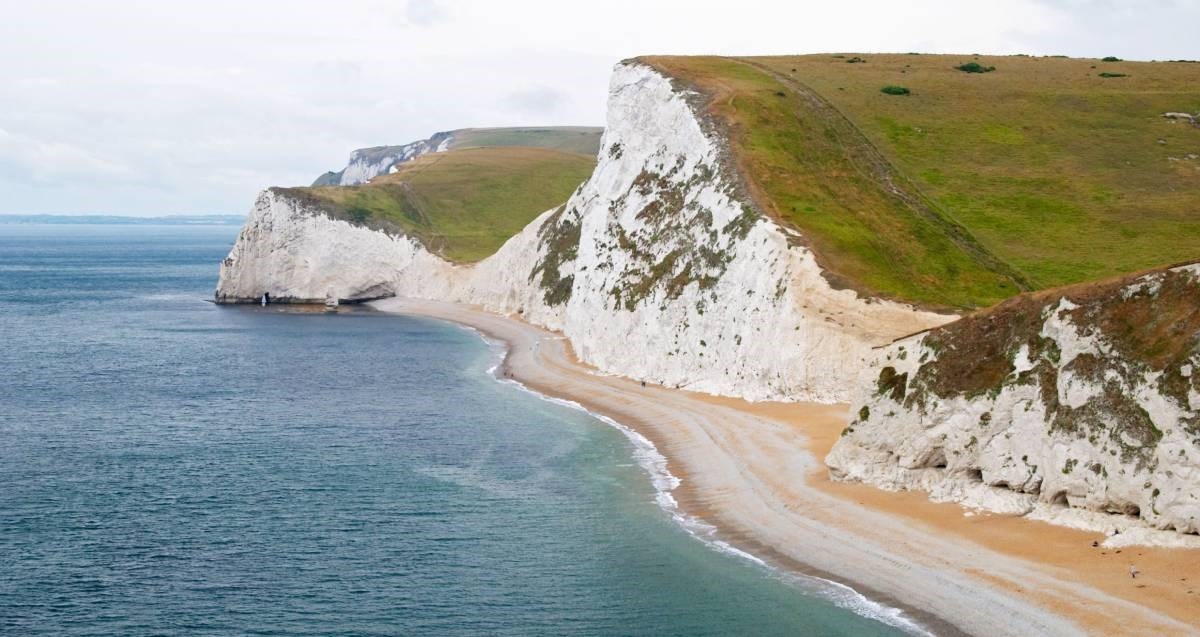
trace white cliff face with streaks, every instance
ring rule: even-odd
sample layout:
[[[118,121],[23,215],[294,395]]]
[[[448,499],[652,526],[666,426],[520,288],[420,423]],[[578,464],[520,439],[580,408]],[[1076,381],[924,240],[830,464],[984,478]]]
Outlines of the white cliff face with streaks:
[[[409,237],[381,232],[327,216],[324,212],[273,188],[261,193],[228,257],[222,262],[216,296],[218,302],[255,302],[266,292],[274,302],[319,303],[331,298],[350,301],[400,295],[477,304],[499,313],[528,312],[531,320],[555,329],[561,327],[559,312],[545,308],[540,292],[529,287],[527,274],[536,258],[536,230],[549,213],[545,213],[505,244],[494,256],[474,266],[455,265],[427,251],[420,243]]]
[[[722,141],[669,79],[636,62],[616,66],[599,162],[592,176],[558,209],[545,212],[488,258],[471,266],[448,263],[408,236],[385,233],[328,216],[319,206],[274,188],[261,194],[221,271],[217,301],[249,302],[268,292],[275,300],[311,302],[401,296],[472,304],[565,333],[579,357],[600,371],[710,393],[759,400],[853,401],[854,420],[827,459],[834,478],[864,481],[887,489],[924,489],[935,499],[1113,533],[1108,544],[1149,543],[1200,547],[1196,534],[1200,523],[1200,356],[1196,352],[1200,265],[1177,268],[1126,282],[1119,290],[1095,286],[1039,307],[1032,296],[889,345],[897,337],[942,325],[955,317],[920,312],[901,304],[867,299],[829,286],[811,252],[795,241],[796,235],[752,210],[723,158]]]
[[[346,166],[340,173],[336,185],[348,186],[365,183],[374,177],[392,172],[397,165],[425,154],[444,151],[452,141],[452,135],[448,133],[437,133],[433,137],[403,145],[358,149],[353,152]]]
[[[1138,542],[1200,547],[1200,538],[1153,530],[1166,529],[1192,534],[1200,533],[1200,368],[1200,265],[1189,265],[1119,282],[1082,286],[1043,298],[1011,301],[986,314],[898,342],[883,351],[862,380],[852,408],[857,416],[826,459],[834,479],[863,481],[887,489],[915,489],[929,492],[933,499],[956,501],[984,510],[1023,515],[1080,528],[1111,532],[1110,545]],[[999,366],[988,371],[984,360],[999,361]]]
[[[871,348],[905,334],[946,322],[954,317],[915,311],[907,305],[860,298],[851,290],[835,290],[827,283],[810,251],[788,239],[790,233],[754,211],[737,193],[718,135],[707,127],[687,99],[667,78],[639,62],[618,64],[611,81],[608,121],[596,170],[563,207],[542,215],[492,256],[474,265],[453,265],[429,253],[415,241],[338,221],[273,191],[262,194],[222,271],[217,300],[250,300],[268,292],[275,298],[321,300],[331,295],[346,299],[390,294],[477,304],[500,313],[519,313],[533,323],[564,332],[582,360],[605,372],[689,389],[756,400],[843,401]]]
[[[332,218],[273,188],[260,193],[232,250],[221,266],[216,298],[220,302],[251,301],[268,293],[274,301],[319,302],[328,298],[349,299],[372,298],[392,294],[391,279],[418,261],[424,261],[429,268],[439,263],[411,238],[392,236]]]
[[[949,317],[913,311],[909,306],[860,299],[853,291],[831,289],[808,249],[789,244],[787,232],[751,209],[735,192],[735,176],[728,173],[719,136],[704,125],[687,98],[666,78],[645,65],[618,65],[611,83],[607,125],[597,170],[564,207],[563,220],[578,224],[578,249],[568,269],[575,280],[566,308],[565,331],[581,358],[603,370],[670,386],[758,400],[845,400],[851,380],[869,349],[906,333],[942,323]]]
[[[398,165],[425,154],[445,151],[454,141],[453,132],[438,132],[428,139],[421,140],[398,146],[382,146],[353,150],[345,168],[336,172],[326,172],[315,180],[311,186],[347,186],[365,183],[377,176],[397,171]]]

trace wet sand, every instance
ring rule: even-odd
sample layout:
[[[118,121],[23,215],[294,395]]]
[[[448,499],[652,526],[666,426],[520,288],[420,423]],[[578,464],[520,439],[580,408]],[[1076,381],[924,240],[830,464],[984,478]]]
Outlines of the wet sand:
[[[659,387],[599,373],[576,360],[565,338],[517,320],[454,304],[392,299],[373,304],[381,310],[443,319],[472,327],[509,345],[502,372],[544,394],[574,400],[633,429],[650,439],[667,459],[670,471],[683,481],[673,493],[683,511],[716,527],[719,538],[782,569],[840,581],[881,602],[904,609],[908,616],[938,634],[1007,635],[1179,635],[1200,633],[1200,551],[1133,547],[1116,550],[1091,547],[1101,536],[1020,518],[988,515],[966,516],[958,505],[930,503],[922,493],[888,493],[862,485],[830,482],[822,459],[846,423],[846,406],[797,403],[755,403]],[[1142,572],[1135,581],[1128,576],[1130,562]]]

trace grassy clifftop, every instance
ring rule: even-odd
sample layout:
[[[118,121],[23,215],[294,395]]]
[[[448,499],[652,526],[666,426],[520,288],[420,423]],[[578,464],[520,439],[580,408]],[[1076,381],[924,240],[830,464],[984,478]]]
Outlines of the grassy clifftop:
[[[1200,64],[1126,62],[1056,58],[846,54],[756,58],[658,57],[642,59],[703,95],[711,119],[729,134],[731,149],[755,199],[770,215],[802,231],[833,280],[868,293],[935,306],[966,308],[989,305],[1024,289],[1041,289],[1200,257],[1200,128],[1163,118],[1163,112],[1200,112]],[[954,68],[972,62],[989,72],[970,73]],[[885,85],[908,89],[908,94],[885,94]]]
[[[514,146],[547,148],[564,152],[589,155],[595,157],[598,151],[603,128],[562,126],[558,127],[489,128],[474,128],[462,129],[452,132],[450,148],[455,149]]]
[[[593,156],[550,149],[511,146],[454,150],[422,156],[398,166],[396,173],[378,177],[360,186],[279,189],[286,194],[318,205],[333,216],[376,228],[401,231],[421,241],[430,251],[456,262],[474,262],[489,256],[539,214],[567,200],[576,187],[589,176],[596,162]]]
[[[339,171],[329,171],[318,177],[311,185],[315,187],[343,184],[346,171],[354,167],[351,183],[360,183],[374,176],[387,173],[392,167],[424,154],[436,152],[440,148],[446,150],[489,147],[522,147],[545,148],[570,153],[585,154],[593,157],[597,155],[603,129],[598,127],[566,126],[540,127],[470,128],[436,133],[429,138],[400,145],[389,145],[358,149],[353,152],[348,166]],[[364,172],[364,165],[371,167]]]

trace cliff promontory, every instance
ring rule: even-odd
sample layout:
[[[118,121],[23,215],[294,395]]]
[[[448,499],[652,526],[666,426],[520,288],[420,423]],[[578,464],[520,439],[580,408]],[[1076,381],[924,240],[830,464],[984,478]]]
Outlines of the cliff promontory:
[[[316,193],[275,189],[262,194],[222,271],[216,298],[225,302],[257,299],[265,293],[276,299],[310,300],[405,295],[478,304],[565,332],[581,358],[605,371],[672,386],[757,399],[838,401],[848,398],[847,387],[871,349],[900,335],[944,322],[951,317],[917,310],[906,304],[866,297],[851,289],[833,287],[800,235],[764,214],[737,170],[721,128],[704,112],[705,99],[645,63],[632,61],[617,66],[611,84],[607,124],[594,172],[563,204],[538,217],[494,254],[476,263],[452,263],[431,251],[434,246],[417,233],[370,228],[368,223],[330,210]]]
[[[1070,522],[1070,509],[1122,514],[1157,527],[1188,533],[1200,532],[1200,362],[1200,266],[1192,264],[1112,280],[1023,295],[950,324],[900,340],[880,351],[853,401],[854,418],[826,460],[835,478],[860,480],[890,489],[918,489],[985,509]],[[1092,520],[1102,528],[1122,528],[1119,519]],[[1088,518],[1076,515],[1075,523],[1087,526]]]
[[[1095,75],[1092,60],[1008,56],[834,55],[759,58],[655,57],[622,61],[612,72],[604,132],[586,128],[462,129],[408,145],[359,150],[348,167],[308,188],[273,188],[261,193],[221,271],[217,302],[361,300],[397,295],[471,304],[560,331],[581,360],[602,371],[658,384],[754,400],[853,402],[853,420],[827,460],[835,478],[930,491],[935,498],[1099,528],[1198,530],[1198,391],[1196,266],[1161,267],[1197,258],[1200,136],[1181,114],[1200,103],[1200,67],[1188,64],[1115,62],[1121,81]],[[995,70],[980,75],[960,71],[965,56]]]

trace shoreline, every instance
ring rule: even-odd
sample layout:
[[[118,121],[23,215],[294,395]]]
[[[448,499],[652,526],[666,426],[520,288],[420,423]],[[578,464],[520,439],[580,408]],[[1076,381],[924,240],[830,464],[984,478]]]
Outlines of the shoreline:
[[[507,341],[483,332],[472,326],[443,319],[436,319],[472,332],[487,344],[500,348],[500,361],[486,371],[499,383],[511,385],[542,400],[582,412],[621,432],[634,447],[635,460],[648,473],[655,491],[656,504],[668,514],[686,533],[714,550],[751,562],[786,580],[788,584],[804,589],[804,593],[818,596],[840,608],[911,634],[924,635],[959,633],[957,629],[934,615],[915,609],[908,609],[880,594],[868,595],[858,589],[871,589],[859,584],[835,580],[831,574],[818,572],[797,562],[787,566],[772,563],[755,554],[737,547],[722,539],[716,526],[690,514],[681,506],[675,492],[684,481],[669,471],[667,459],[659,450],[656,444],[637,430],[572,399],[543,393],[508,375],[497,375],[497,370],[503,367],[512,348]],[[943,632],[931,633],[929,625],[939,625]],[[891,601],[897,605],[888,605],[883,601]],[[910,616],[922,617],[922,622]]]
[[[565,338],[519,320],[460,305],[391,298],[371,305],[383,311],[439,319],[466,326],[508,346],[500,369],[531,392],[573,404],[644,437],[659,451],[680,483],[669,491],[679,514],[712,528],[709,537],[785,573],[825,580],[853,589],[868,600],[903,610],[904,617],[938,634],[1013,635],[1042,634],[1195,634],[1200,620],[1200,596],[1180,590],[1164,596],[1160,565],[1185,576],[1174,587],[1187,587],[1186,574],[1200,573],[1200,552],[1128,547],[1145,575],[1136,584],[1120,578],[1128,564],[1111,549],[1081,570],[1074,553],[1102,552],[1090,543],[1101,536],[1027,520],[980,514],[967,517],[957,505],[930,503],[923,493],[890,493],[862,485],[830,482],[821,459],[841,430],[846,407],[797,403],[757,403],[653,386],[599,373],[576,361]]]

